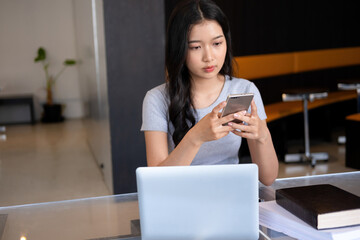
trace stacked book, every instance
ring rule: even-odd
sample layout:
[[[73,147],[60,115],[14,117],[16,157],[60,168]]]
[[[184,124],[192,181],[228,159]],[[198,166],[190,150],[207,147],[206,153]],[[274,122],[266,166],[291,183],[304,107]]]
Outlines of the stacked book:
[[[336,187],[328,184],[314,185],[309,186],[280,189],[276,190],[276,201],[264,202],[260,203],[259,214],[259,221],[261,225],[295,238],[300,239],[332,239],[347,240],[360,239],[360,197]]]

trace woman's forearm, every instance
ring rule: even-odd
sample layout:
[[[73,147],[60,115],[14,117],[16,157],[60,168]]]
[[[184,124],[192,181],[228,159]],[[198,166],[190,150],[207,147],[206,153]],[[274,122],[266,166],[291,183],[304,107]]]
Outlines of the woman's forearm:
[[[267,137],[264,141],[260,142],[252,139],[248,139],[248,144],[251,156],[253,163],[257,164],[259,168],[259,179],[262,183],[266,185],[270,185],[274,182],[277,177],[278,173],[278,160],[273,144],[272,140],[271,135],[267,128],[268,134],[267,132]]]
[[[197,141],[192,137],[192,134],[191,129],[184,137],[176,147],[164,160],[160,162],[157,166],[183,166],[190,165],[198,152],[201,146],[201,143]]]

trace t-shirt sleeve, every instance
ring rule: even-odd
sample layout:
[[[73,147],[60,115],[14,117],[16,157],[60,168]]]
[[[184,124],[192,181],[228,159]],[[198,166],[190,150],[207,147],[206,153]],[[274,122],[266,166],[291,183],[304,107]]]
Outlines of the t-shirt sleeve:
[[[260,119],[263,120],[267,118],[267,116],[265,112],[264,105],[262,100],[261,95],[258,89],[255,85],[255,84],[251,82],[250,91],[248,91],[254,93],[254,99],[257,109],[257,113]]]
[[[142,122],[141,131],[157,131],[168,132],[168,119],[167,114],[168,108],[164,94],[158,89],[153,89],[148,91],[143,101],[142,118]]]

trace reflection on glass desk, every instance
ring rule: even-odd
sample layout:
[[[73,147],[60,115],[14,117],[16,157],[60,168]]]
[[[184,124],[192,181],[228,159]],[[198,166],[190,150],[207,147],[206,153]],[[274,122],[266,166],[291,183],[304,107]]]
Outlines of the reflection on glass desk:
[[[139,216],[137,198],[137,193],[125,194],[91,198],[63,201],[15,206],[5,207],[0,207],[0,240],[19,239],[23,236],[28,240],[55,239],[100,239],[104,240],[127,239],[136,240],[141,239],[139,229]],[[259,196],[267,201],[274,200],[275,193],[275,189],[286,187],[326,183],[332,184],[360,196],[360,171],[355,172],[331,174],[281,179],[277,179],[273,185],[269,187],[260,184],[260,192]],[[273,239],[293,239],[278,233],[261,227],[261,230],[268,234]]]

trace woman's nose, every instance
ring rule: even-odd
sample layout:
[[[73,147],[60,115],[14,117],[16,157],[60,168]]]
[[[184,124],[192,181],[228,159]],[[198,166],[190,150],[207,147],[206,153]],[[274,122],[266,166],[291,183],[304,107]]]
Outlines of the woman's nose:
[[[205,62],[209,62],[213,60],[213,53],[211,48],[207,46],[207,47],[204,48],[203,61]]]

